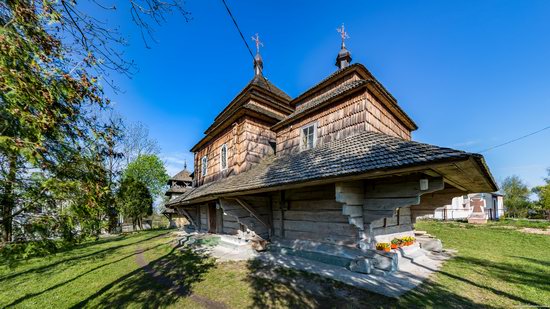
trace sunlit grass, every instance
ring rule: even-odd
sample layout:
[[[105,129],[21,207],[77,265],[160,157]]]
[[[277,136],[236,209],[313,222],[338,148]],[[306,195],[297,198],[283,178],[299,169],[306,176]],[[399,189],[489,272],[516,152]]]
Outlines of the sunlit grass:
[[[46,257],[21,261],[12,268],[0,261],[0,307],[11,306],[21,308],[66,308],[70,307],[113,308],[127,307],[132,308],[192,308],[209,307],[250,308],[297,307],[301,308],[332,307],[338,308],[371,307],[510,307],[520,305],[550,305],[550,236],[526,234],[514,229],[496,227],[495,225],[475,226],[464,223],[419,222],[417,226],[419,230],[425,230],[443,240],[444,247],[458,250],[456,257],[446,262],[441,271],[420,287],[404,295],[398,300],[371,293],[313,275],[286,269],[276,269],[253,262],[231,262],[214,264],[212,259],[199,253],[174,247],[176,243],[171,231],[150,231],[83,244],[71,250]]]

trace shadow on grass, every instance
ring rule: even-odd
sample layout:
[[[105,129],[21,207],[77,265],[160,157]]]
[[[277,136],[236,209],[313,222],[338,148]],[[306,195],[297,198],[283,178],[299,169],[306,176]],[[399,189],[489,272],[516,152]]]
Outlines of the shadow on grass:
[[[485,307],[491,307],[487,305],[474,304],[472,301],[448,291],[448,288],[430,280],[424,283],[418,288],[404,295],[401,303],[406,303],[410,305],[417,304],[421,307],[438,307],[442,306],[456,308]],[[534,286],[542,290],[548,290],[548,278],[546,274],[520,270],[516,265],[502,262],[496,263],[487,260],[468,257],[454,257],[455,260],[466,265],[476,265],[484,268],[500,281],[515,284]],[[483,282],[475,282],[459,275],[439,270],[438,273],[451,278],[455,280],[483,290],[488,293],[492,293],[524,305],[537,307],[543,305],[534,301],[524,298],[520,295],[516,295],[490,286]],[[418,266],[426,268],[428,267],[417,264]]]
[[[247,279],[252,289],[253,308],[376,308],[393,307],[396,303],[396,299],[377,294],[328,279],[302,271],[279,267],[275,267],[258,260],[250,260],[248,264],[249,274]]]
[[[455,292],[452,286],[445,286],[433,280],[428,279],[418,287],[408,292],[397,299],[381,295],[335,281],[304,272],[290,269],[274,267],[257,260],[253,260],[248,263],[249,274],[247,279],[252,287],[253,308],[275,308],[279,307],[300,308],[424,308],[428,307],[441,308],[497,308],[490,305],[479,303]],[[500,280],[515,283],[530,285],[536,285],[539,289],[548,290],[546,274],[540,274],[518,270],[511,265],[491,263],[484,260],[467,258],[455,258],[471,265],[480,264],[489,269]],[[540,306],[540,304],[525,298],[486,285],[482,282],[477,282],[443,271],[432,270],[443,275],[450,277],[458,282],[462,282],[519,303],[532,306]]]
[[[35,272],[39,273],[44,272],[61,264],[67,263],[72,265],[79,262],[83,259],[90,258],[96,259],[104,257],[105,255],[122,248],[134,245],[151,240],[158,237],[164,236],[169,233],[163,233],[129,243],[110,247],[102,249],[97,251],[93,251],[82,255],[71,256],[67,258],[57,261],[53,263],[33,268],[20,272],[10,274],[6,276],[0,277],[0,283],[3,281],[15,278],[22,275]],[[100,244],[108,242],[116,242],[127,239],[123,237],[118,237],[114,239],[100,240]],[[99,243],[95,242],[91,242],[83,245],[75,247],[74,250],[84,249],[90,246]]]
[[[113,261],[99,265],[75,276],[72,278],[62,282],[58,283],[39,292],[27,294],[15,300],[6,306],[7,307],[14,306],[24,301],[43,294],[61,287],[74,281],[84,276],[100,269],[107,266],[120,262],[136,255],[138,253],[134,253],[122,257]],[[164,245],[165,244],[159,244],[154,246],[142,251],[142,252],[151,250]]]
[[[144,261],[143,250],[136,250],[136,261],[141,267],[129,273],[106,285],[98,291],[72,307],[79,308],[87,306],[116,308],[134,305],[144,308],[164,307],[172,304],[182,297],[188,297],[194,302],[208,307],[223,308],[223,305],[191,293],[193,284],[201,281],[205,273],[215,265],[214,260],[202,253],[186,249],[178,250],[175,246],[169,253],[148,263]]]

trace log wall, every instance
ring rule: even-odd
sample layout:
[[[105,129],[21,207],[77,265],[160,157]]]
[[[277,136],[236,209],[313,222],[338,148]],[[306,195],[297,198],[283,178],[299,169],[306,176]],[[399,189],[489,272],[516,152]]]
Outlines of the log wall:
[[[394,215],[390,218],[380,219],[372,222],[372,235],[374,238],[375,242],[390,242],[393,238],[402,236],[407,235],[413,236],[413,232],[414,228],[413,223],[411,219],[411,211],[410,206],[400,208],[394,212]]]
[[[272,197],[273,203],[273,229],[275,237],[287,239],[300,239],[344,245],[353,246],[357,245],[357,228],[348,223],[348,218],[342,214],[342,204],[335,201],[335,193],[334,184],[329,185],[312,187],[300,189],[288,190],[280,192]]]

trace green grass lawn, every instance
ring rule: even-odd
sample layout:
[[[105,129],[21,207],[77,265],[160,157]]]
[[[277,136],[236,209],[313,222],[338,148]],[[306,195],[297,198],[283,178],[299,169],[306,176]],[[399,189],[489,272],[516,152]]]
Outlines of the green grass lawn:
[[[43,258],[34,258],[9,266],[0,261],[0,307],[35,308],[63,308],[67,307],[116,308],[122,307],[139,308],[161,307],[194,308],[248,308],[297,307],[301,308],[332,307],[344,308],[363,307],[508,307],[519,305],[550,305],[550,236],[527,234],[500,224],[477,226],[460,223],[419,222],[416,229],[425,230],[443,240],[444,247],[458,250],[456,257],[446,262],[441,270],[419,288],[406,294],[397,300],[357,289],[312,275],[284,269],[275,269],[253,262],[214,263],[212,259],[200,254],[174,248],[174,239],[170,231],[149,231],[82,244],[75,249]]]

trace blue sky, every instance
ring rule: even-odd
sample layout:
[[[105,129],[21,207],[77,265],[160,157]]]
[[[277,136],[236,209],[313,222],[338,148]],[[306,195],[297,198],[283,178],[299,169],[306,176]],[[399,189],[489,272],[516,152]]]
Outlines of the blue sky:
[[[550,1],[245,1],[227,0],[247,40],[258,31],[263,42],[264,74],[276,85],[294,97],[315,84],[336,69],[334,62],[340,42],[336,29],[343,21],[351,38],[346,42],[354,61],[364,64],[397,99],[401,107],[415,120],[420,129],[413,133],[413,140],[475,152],[529,133],[550,125]],[[114,108],[129,121],[140,121],[148,125],[152,137],[158,140],[169,172],[174,173],[182,168],[184,158],[192,165],[192,154],[188,151],[200,138],[213,119],[247,83],[253,76],[252,61],[221,2],[190,0],[185,4],[194,19],[186,23],[181,15],[170,15],[164,24],[156,28],[155,40],[150,49],[145,48],[138,31],[130,20],[126,7],[120,5],[117,14],[104,14],[110,23],[118,25],[128,38],[127,57],[135,61],[140,70],[131,78],[113,76],[124,92],[108,92],[114,103]],[[516,173],[532,186],[540,184],[550,164],[550,129],[517,142],[483,153],[497,181]]]

